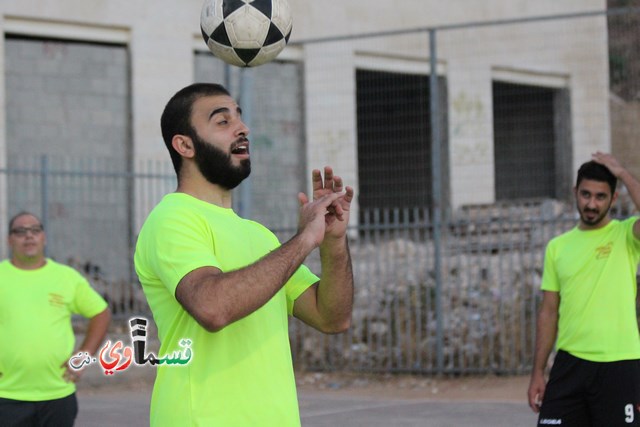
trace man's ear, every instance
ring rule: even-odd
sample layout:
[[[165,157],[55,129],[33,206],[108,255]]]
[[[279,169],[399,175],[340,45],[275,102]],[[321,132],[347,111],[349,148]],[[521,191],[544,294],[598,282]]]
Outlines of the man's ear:
[[[188,158],[192,158],[195,156],[195,152],[193,142],[190,137],[184,135],[176,134],[172,139],[172,145],[174,149],[179,154],[183,157]]]

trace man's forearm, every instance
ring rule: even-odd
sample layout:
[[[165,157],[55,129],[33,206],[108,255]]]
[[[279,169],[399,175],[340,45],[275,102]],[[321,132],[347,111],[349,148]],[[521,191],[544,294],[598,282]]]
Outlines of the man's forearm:
[[[105,310],[90,319],[85,337],[79,349],[79,351],[87,352],[92,355],[95,354],[98,348],[101,344],[107,332],[107,330],[111,320],[111,316],[109,308],[108,306]]]
[[[320,252],[322,267],[321,280],[318,289],[318,311],[328,324],[328,329],[337,332],[343,331],[350,326],[353,303],[353,276],[351,258],[346,235],[342,240],[325,242],[320,248]]]
[[[222,272],[213,268],[200,269],[190,273],[180,282],[176,291],[177,299],[203,327],[210,331],[216,331],[246,316],[261,307],[275,295],[296,271],[314,247],[303,235],[297,234],[293,238],[251,265],[234,271]]]
[[[619,178],[625,186],[627,190],[630,197],[635,205],[636,209],[640,210],[640,181],[636,178],[626,169],[624,172],[620,174]]]
[[[544,375],[544,373],[548,360],[550,354],[553,349],[557,335],[557,314],[555,314],[540,312],[537,323],[536,340],[532,374],[535,375],[539,374]]]

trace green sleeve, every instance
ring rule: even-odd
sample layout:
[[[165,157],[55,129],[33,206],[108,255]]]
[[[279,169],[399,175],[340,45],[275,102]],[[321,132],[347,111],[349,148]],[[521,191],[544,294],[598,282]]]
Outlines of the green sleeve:
[[[74,271],[72,274],[76,289],[72,303],[71,311],[74,313],[79,314],[87,318],[90,318],[102,312],[108,305],[104,299],[94,290],[83,276]]]
[[[178,284],[182,278],[195,269],[206,266],[220,267],[214,251],[215,244],[211,229],[207,225],[202,217],[184,210],[176,210],[169,213],[160,221],[155,222],[152,229],[147,233],[145,245],[148,249],[144,251],[147,259],[147,266],[160,280],[165,287],[174,295]]]
[[[545,253],[543,275],[542,280],[541,289],[545,291],[550,291],[559,292],[560,286],[557,276],[557,272],[556,272],[554,255],[555,251],[555,246],[552,240],[547,246]]]
[[[293,315],[293,307],[295,300],[311,286],[315,283],[319,281],[319,278],[308,269],[305,265],[301,265],[290,279],[285,286],[285,290],[287,298],[287,310],[289,315]]]

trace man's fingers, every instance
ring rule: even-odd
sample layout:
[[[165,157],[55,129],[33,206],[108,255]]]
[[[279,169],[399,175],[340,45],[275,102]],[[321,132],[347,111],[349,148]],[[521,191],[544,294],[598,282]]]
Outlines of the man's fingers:
[[[322,172],[316,168],[312,172],[312,176],[313,196],[314,200],[319,200],[322,196],[333,193],[343,195],[345,204],[342,201],[336,204],[338,207],[327,212],[333,214],[337,217],[342,220],[344,213],[349,210],[348,206],[354,198],[354,191],[352,187],[347,186],[345,187],[343,179],[340,176],[334,175],[333,170],[330,166],[325,166]]]
[[[540,409],[540,404],[536,401],[534,402],[530,402],[530,407],[534,413],[539,413]]]
[[[328,210],[336,215],[336,216],[341,218],[344,212],[344,211],[340,203],[336,202],[334,202],[329,208]]]
[[[351,203],[352,199],[353,201],[354,194],[354,190],[352,187],[348,186],[347,186],[345,190],[344,200],[348,203]]]
[[[343,190],[343,181],[341,177],[339,176],[334,176],[333,183],[333,191],[336,192],[342,192]]]
[[[344,197],[345,193],[332,193],[326,194],[321,197],[314,200],[310,202],[308,197],[304,193],[300,192],[298,195],[298,199],[302,207],[307,204],[313,203],[319,206],[324,207],[326,211],[331,205],[335,204],[336,200],[340,199],[340,198]]]
[[[534,396],[533,392],[529,392],[528,401],[529,399],[529,405],[530,407],[534,413],[539,413],[542,400],[542,393],[540,392],[536,392]]]
[[[322,175],[320,171],[321,170],[315,169],[312,172],[312,188],[314,192],[318,190],[324,189],[323,188],[323,184]]]
[[[71,382],[76,383],[80,376],[80,371],[76,371],[68,370],[64,373],[63,377],[67,382]]]
[[[298,192],[298,199],[300,206],[303,206],[309,202],[309,200],[305,193],[300,192],[299,194]]]
[[[340,221],[344,221],[344,212],[342,208],[339,204],[335,203],[328,207],[326,211],[325,216],[329,215],[336,219]]]
[[[318,199],[317,200],[320,204],[326,206],[327,208],[332,205],[336,204],[335,201],[345,196],[344,195],[343,193],[330,193],[325,195]]]
[[[326,166],[324,168],[324,188],[330,190],[334,189],[333,188],[333,183],[334,179],[332,167]]]
[[[323,172],[315,168],[312,172],[312,185],[314,191],[323,189],[334,190],[334,179],[340,177],[334,177],[332,168],[329,166],[325,166]],[[324,172],[324,177],[322,176]]]

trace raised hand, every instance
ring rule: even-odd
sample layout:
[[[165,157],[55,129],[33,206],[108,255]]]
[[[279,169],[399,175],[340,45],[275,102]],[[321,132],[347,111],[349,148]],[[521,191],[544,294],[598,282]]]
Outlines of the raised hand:
[[[327,229],[327,217],[329,210],[337,200],[344,197],[341,193],[329,193],[311,201],[308,198],[304,193],[299,193],[298,197],[300,204],[298,227],[298,234],[303,235],[309,239],[314,248],[318,246],[324,241]]]
[[[592,154],[592,159],[596,162],[601,164],[608,168],[613,175],[619,178],[621,174],[626,170],[618,161],[613,155],[607,153],[599,152]]]
[[[313,197],[314,201],[331,194],[340,194],[341,196],[333,201],[326,211],[325,218],[326,227],[325,232],[326,235],[334,238],[339,238],[345,236],[349,220],[350,206],[354,196],[354,191],[352,187],[344,186],[342,178],[334,174],[331,166],[324,166],[324,174],[318,169],[312,170],[312,179]],[[308,203],[308,199],[305,195],[301,194],[301,203]]]

